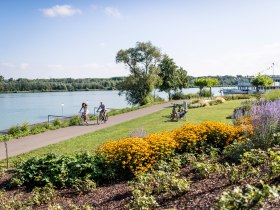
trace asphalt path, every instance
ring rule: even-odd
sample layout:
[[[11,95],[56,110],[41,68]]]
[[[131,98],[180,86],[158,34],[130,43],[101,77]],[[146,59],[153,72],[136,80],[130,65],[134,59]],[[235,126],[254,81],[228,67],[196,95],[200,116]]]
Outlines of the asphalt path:
[[[72,126],[55,130],[50,130],[39,134],[33,135],[28,136],[17,139],[12,139],[6,142],[8,150],[8,156],[11,157],[26,153],[48,145],[57,143],[63,141],[92,132],[113,126],[130,120],[134,119],[168,108],[172,105],[170,101],[167,103],[159,104],[125,113],[109,117],[109,119],[106,123],[97,125],[95,121],[89,121],[89,125]],[[6,148],[4,142],[0,142],[0,160],[6,159]],[[176,101],[176,103],[182,103],[182,101]]]

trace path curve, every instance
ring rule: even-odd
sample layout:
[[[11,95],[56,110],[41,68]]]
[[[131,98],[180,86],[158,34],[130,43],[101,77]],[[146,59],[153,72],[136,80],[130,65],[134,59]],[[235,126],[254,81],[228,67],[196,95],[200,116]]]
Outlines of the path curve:
[[[134,119],[168,108],[172,105],[171,102],[166,102],[168,103],[159,104],[125,113],[113,116],[110,116],[109,120],[104,124],[97,125],[95,121],[90,121],[88,126],[72,126],[55,130],[50,130],[39,134],[23,137],[18,139],[14,139],[7,141],[8,153],[9,157],[11,157],[31,151],[48,145],[57,143],[63,141],[92,132],[106,128]],[[5,146],[4,142],[0,142],[0,160],[6,159],[6,153]],[[180,103],[183,101],[176,101],[176,103]]]

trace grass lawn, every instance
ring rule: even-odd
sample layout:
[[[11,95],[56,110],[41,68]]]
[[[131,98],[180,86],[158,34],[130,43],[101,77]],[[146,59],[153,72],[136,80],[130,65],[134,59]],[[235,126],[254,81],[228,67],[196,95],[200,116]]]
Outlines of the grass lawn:
[[[44,147],[33,151],[10,159],[12,161],[16,161],[20,159],[27,159],[36,156],[40,156],[46,153],[71,154],[71,153],[88,151],[91,152],[95,150],[98,146],[104,142],[109,140],[113,140],[122,138],[127,137],[131,134],[131,132],[139,128],[143,128],[146,133],[155,133],[167,130],[169,131],[180,127],[187,122],[196,124],[205,121],[219,121],[231,124],[231,119],[226,119],[226,117],[232,114],[234,108],[240,105],[241,100],[235,100],[231,101],[228,101],[223,104],[200,108],[193,109],[189,109],[187,116],[187,121],[181,120],[178,122],[169,122],[169,116],[171,112],[171,108],[166,109],[155,113],[108,128],[74,138],[70,139],[66,141]],[[3,160],[0,165],[4,164]]]

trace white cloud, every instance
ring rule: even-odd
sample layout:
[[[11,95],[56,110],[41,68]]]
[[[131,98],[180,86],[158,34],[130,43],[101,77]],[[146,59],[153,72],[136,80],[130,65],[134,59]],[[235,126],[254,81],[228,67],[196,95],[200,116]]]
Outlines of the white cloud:
[[[29,68],[30,67],[29,64],[25,63],[21,63],[23,64],[20,64],[20,69],[25,70]]]
[[[56,17],[60,16],[61,17],[72,16],[76,14],[80,14],[83,12],[79,9],[74,8],[70,5],[56,5],[50,8],[40,9],[44,16],[49,17]]]
[[[104,10],[105,14],[112,17],[120,19],[121,17],[122,19],[122,16],[118,9],[116,8],[110,7],[106,7]]]

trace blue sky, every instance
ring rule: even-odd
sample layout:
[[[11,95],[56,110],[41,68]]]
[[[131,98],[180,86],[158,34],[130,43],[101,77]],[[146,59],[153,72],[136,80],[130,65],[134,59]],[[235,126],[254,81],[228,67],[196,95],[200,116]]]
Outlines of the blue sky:
[[[126,76],[130,71],[122,64],[115,64],[116,53],[121,49],[127,49],[134,46],[137,41],[145,42],[150,41],[173,59],[178,66],[182,66],[191,76],[218,75],[255,75],[259,72],[272,74],[271,64],[275,63],[274,73],[280,75],[280,17],[280,0],[274,0],[138,0],[59,0],[0,0],[0,74],[7,78],[63,78],[67,77],[78,78],[107,78],[115,76]]]

